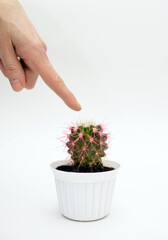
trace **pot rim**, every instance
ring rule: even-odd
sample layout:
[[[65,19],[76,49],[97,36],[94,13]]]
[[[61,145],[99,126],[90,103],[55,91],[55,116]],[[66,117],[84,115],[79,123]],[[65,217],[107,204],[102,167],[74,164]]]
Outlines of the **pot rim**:
[[[115,170],[111,170],[102,172],[72,172],[64,171],[56,169],[56,167],[63,165],[70,165],[72,163],[71,159],[67,159],[69,160],[59,160],[55,161],[50,164],[50,168],[51,168],[53,172],[57,173],[72,175],[70,176],[80,174],[80,176],[85,175],[85,176],[96,175],[104,175],[118,172],[119,168],[120,168],[120,164],[117,162],[109,160],[106,159],[102,160],[103,165],[107,166],[108,167],[113,167],[114,169]]]

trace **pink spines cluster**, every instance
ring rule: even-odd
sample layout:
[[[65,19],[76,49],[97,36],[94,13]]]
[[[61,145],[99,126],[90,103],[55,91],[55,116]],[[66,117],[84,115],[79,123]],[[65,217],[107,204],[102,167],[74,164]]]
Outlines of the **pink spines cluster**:
[[[68,153],[70,154],[76,168],[85,167],[89,167],[91,168],[98,165],[102,165],[102,159],[105,155],[105,151],[108,147],[107,141],[108,137],[108,134],[104,132],[103,126],[101,124],[97,125],[93,125],[91,124],[87,126],[83,125],[85,124],[79,124],[81,125],[77,125],[70,127],[70,132],[67,136],[66,146],[68,147]]]

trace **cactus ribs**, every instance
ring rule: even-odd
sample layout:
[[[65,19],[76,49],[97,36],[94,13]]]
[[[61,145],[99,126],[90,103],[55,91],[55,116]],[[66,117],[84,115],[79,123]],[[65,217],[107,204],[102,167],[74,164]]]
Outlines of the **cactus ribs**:
[[[103,132],[103,127],[101,124],[97,125],[90,124],[86,126],[85,122],[84,124],[75,125],[70,127],[70,133],[66,134],[67,138],[65,142],[66,145],[68,149],[68,153],[69,153],[74,164],[70,166],[66,165],[61,166],[57,168],[57,169],[65,171],[78,172],[101,172],[110,170],[114,170],[111,168],[103,166],[102,159],[105,155],[105,151],[108,147],[107,141],[108,137],[108,134]]]

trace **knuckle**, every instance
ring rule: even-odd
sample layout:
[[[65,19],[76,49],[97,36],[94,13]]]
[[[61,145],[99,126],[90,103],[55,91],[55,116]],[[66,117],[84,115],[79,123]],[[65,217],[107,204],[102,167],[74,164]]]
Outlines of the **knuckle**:
[[[41,57],[45,58],[43,57],[46,57],[46,51],[41,42],[39,41],[33,41],[29,43],[27,47],[26,54],[29,59],[31,59],[33,57],[37,58]]]
[[[41,50],[41,46],[40,41],[32,41],[29,46],[31,48],[35,50]]]
[[[57,73],[55,77],[58,84],[59,82],[60,86],[62,84],[63,86],[63,81],[61,77],[60,77]]]
[[[65,84],[63,80],[62,80],[60,76],[56,76],[56,82],[59,89],[63,90],[65,88]]]
[[[8,65],[7,63],[5,70],[8,72],[6,73],[12,72],[16,72],[17,70],[17,66],[14,64],[9,63]]]

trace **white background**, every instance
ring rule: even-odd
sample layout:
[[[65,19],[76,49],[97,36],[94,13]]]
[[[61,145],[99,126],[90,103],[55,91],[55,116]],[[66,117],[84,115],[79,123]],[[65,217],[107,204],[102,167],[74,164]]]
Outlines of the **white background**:
[[[45,1],[31,0],[22,0],[21,2],[36,28],[48,46],[48,54],[55,68],[76,95],[83,108],[81,112],[77,113],[67,108],[64,104],[43,82],[40,77],[34,91],[23,90],[20,94],[13,92],[7,80],[0,73],[0,240],[37,240],[70,239],[121,240],[125,239],[132,240],[168,240],[168,234],[168,101],[168,2],[163,0],[120,0],[116,1],[106,0],[49,0]],[[65,159],[67,155],[56,138],[62,135],[63,128],[67,122],[76,120],[80,118],[95,119],[99,122],[105,120],[113,135],[113,139],[107,157],[122,164],[118,176],[110,216],[100,221],[86,223],[70,221],[59,214],[54,180],[49,164],[56,160]]]

